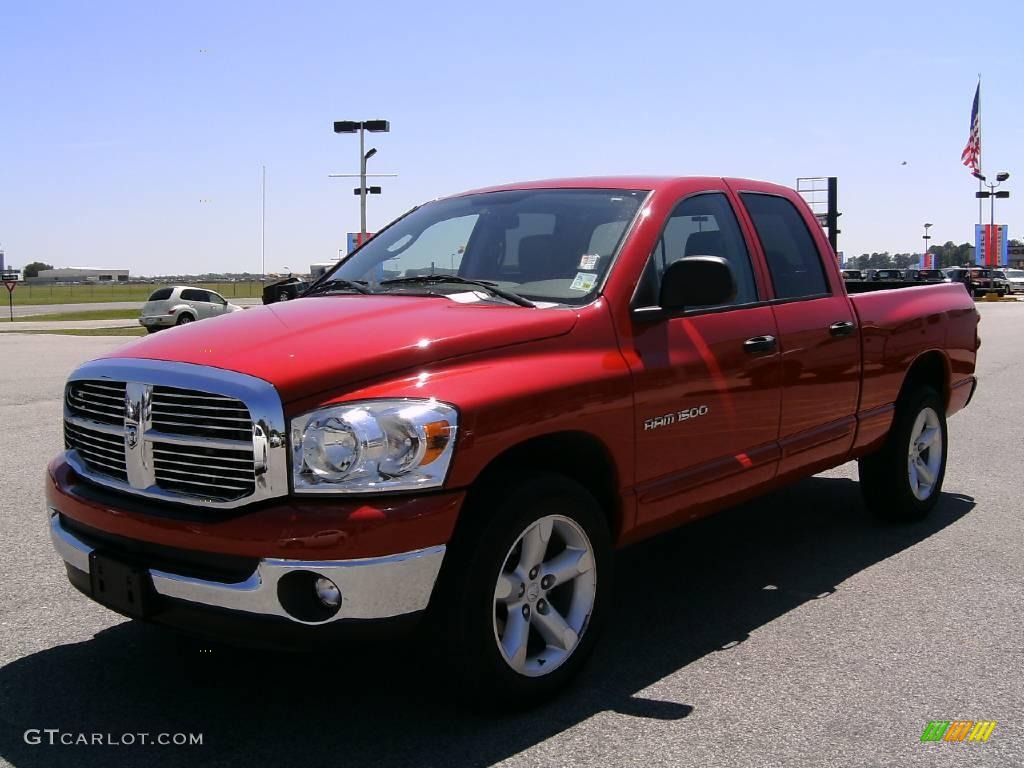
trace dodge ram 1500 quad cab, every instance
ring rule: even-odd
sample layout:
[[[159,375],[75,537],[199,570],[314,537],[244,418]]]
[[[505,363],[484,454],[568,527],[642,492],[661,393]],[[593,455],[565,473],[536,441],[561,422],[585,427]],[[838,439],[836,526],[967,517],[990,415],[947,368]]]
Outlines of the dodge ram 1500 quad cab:
[[[204,635],[242,642],[294,645],[369,630],[392,631],[425,615],[442,617],[454,670],[491,702],[531,702],[560,688],[587,660],[610,608],[613,550],[809,475],[857,458],[866,504],[880,514],[906,522],[926,515],[940,497],[947,457],[946,417],[965,407],[974,392],[978,315],[962,284],[915,285],[848,296],[835,255],[808,207],[792,189],[738,178],[628,178],[547,180],[492,188],[430,202],[398,219],[312,286],[303,298],[176,329],[130,344],[73,371],[65,388],[64,451],[49,465],[45,489],[51,536],[75,588],[121,614]]]

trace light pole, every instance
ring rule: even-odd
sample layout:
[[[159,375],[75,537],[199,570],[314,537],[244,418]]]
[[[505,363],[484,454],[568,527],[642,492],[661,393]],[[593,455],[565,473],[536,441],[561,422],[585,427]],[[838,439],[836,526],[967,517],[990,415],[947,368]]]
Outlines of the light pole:
[[[390,132],[390,121],[378,119],[366,121],[334,121],[334,133],[359,133],[360,170],[359,174],[360,186],[353,191],[360,196],[360,245],[365,241],[367,232],[366,217],[366,194],[380,194],[381,187],[367,187],[366,163],[369,158],[376,154],[376,147],[366,151],[365,146],[365,132]],[[333,177],[351,176],[353,174],[329,174]],[[396,174],[375,174],[379,176],[392,176]]]
[[[986,251],[992,252],[992,257],[995,263],[990,266],[999,266],[998,262],[999,256],[995,249],[995,231],[994,202],[995,198],[1008,198],[1010,194],[1009,190],[995,191],[998,186],[1009,178],[1010,174],[1006,172],[998,172],[994,183],[988,183],[985,176],[977,172],[973,174],[985,186],[989,188],[988,192],[980,191],[975,194],[978,199],[990,198],[990,226],[989,233],[986,239]],[[989,243],[990,238],[993,242]]]
[[[930,223],[924,223],[924,233],[923,237],[924,245],[923,260],[922,268],[924,268],[924,263],[927,263],[928,253],[928,242],[931,238],[928,232],[933,225]]]

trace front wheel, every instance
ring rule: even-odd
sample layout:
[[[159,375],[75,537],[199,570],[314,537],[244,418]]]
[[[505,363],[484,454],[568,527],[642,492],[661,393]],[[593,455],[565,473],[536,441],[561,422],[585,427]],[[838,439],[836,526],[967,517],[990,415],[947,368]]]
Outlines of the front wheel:
[[[611,586],[610,537],[604,515],[594,498],[576,482],[558,475],[537,474],[512,486],[478,494],[477,524],[467,520],[467,528],[453,544],[452,559],[446,578],[447,623],[451,648],[449,658],[472,701],[490,709],[511,709],[533,704],[557,692],[580,670],[593,648]]]
[[[858,460],[862,493],[869,508],[879,516],[898,521],[912,521],[923,519],[937,503],[945,475],[947,456],[947,429],[942,399],[932,387],[922,387],[898,404],[889,436],[879,450]]]

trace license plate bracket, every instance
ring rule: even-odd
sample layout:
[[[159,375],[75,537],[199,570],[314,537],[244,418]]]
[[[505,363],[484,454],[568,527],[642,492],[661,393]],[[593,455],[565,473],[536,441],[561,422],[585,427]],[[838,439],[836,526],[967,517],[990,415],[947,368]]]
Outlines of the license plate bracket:
[[[152,582],[147,570],[111,558],[94,550],[89,556],[91,590],[93,599],[109,608],[133,618],[143,618],[148,615],[151,605]]]

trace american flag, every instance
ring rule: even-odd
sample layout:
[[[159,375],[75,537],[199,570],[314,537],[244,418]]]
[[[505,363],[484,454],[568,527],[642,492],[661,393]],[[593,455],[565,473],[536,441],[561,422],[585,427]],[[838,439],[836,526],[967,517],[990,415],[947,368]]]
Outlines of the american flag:
[[[980,81],[979,81],[973,103],[971,115],[971,127],[968,141],[962,153],[962,163],[976,173],[980,173],[981,163],[980,118],[979,112],[980,92]]]

